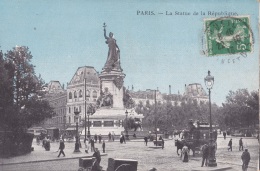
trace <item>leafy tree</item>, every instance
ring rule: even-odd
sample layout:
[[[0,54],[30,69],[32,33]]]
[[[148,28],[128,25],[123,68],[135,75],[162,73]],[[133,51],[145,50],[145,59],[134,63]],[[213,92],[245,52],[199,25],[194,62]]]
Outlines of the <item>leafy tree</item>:
[[[156,126],[163,132],[171,132],[175,129],[185,129],[188,125],[190,119],[209,122],[209,103],[202,103],[198,104],[196,100],[192,99],[186,97],[177,102],[172,103],[171,101],[166,101],[166,103],[158,103],[156,107],[147,103],[144,105],[140,102],[136,108],[136,112],[144,114],[143,126],[150,130],[154,130]],[[216,104],[212,104],[212,116],[213,124],[218,124],[219,120],[217,115],[219,108]]]
[[[259,97],[258,92],[254,91],[250,92],[246,89],[239,89],[236,91],[230,91],[226,98],[226,103],[223,103],[222,106],[221,110],[223,121],[226,126],[233,127],[238,127],[236,126],[244,127],[248,127],[251,125],[256,125],[259,121],[258,115],[259,107]]]
[[[1,117],[1,127],[8,128],[8,130],[11,130],[16,133],[23,132],[28,128],[35,124],[39,123],[46,118],[53,116],[54,113],[48,102],[41,99],[39,95],[41,88],[44,83],[42,79],[35,74],[34,67],[31,63],[32,56],[30,51],[28,47],[21,46],[23,47],[16,47],[4,54],[1,51],[0,58],[1,61],[0,66],[0,81],[1,90],[0,96],[1,102],[0,111],[2,108]]]

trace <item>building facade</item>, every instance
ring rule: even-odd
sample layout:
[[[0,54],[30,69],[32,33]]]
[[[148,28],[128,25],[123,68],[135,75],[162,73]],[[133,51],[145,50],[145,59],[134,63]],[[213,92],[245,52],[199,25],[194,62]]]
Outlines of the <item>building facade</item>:
[[[52,118],[48,119],[46,119],[43,125],[43,127],[48,128],[52,127],[56,127],[60,129],[65,129],[66,123],[65,116],[66,118],[67,94],[65,89],[64,91],[63,85],[62,87],[59,81],[50,81],[50,82],[47,87],[44,88],[45,94],[44,99],[48,101],[50,105],[54,110],[55,114]]]
[[[87,108],[90,103],[95,104],[100,94],[100,81],[98,76],[98,72],[93,67],[87,66],[83,66],[85,67],[79,67],[69,83],[68,82],[67,89],[67,102],[66,123],[74,125],[76,122],[74,113],[77,109],[80,113],[79,114],[79,123],[85,116],[85,110],[87,113]],[[85,99],[86,101],[86,108],[85,105]]]

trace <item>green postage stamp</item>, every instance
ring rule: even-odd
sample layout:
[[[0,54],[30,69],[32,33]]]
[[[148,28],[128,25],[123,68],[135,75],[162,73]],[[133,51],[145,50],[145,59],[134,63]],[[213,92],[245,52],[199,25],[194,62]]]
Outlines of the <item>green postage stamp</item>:
[[[220,55],[232,54],[252,52],[253,46],[252,33],[250,27],[250,21],[249,16],[243,16],[241,17],[226,17],[214,19],[206,19],[204,20],[205,28],[207,52],[208,57],[209,56]]]

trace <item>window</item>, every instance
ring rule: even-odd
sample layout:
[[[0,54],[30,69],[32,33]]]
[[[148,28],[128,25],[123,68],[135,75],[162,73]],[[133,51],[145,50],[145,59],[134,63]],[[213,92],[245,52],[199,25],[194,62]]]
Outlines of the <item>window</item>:
[[[90,97],[90,91],[88,89],[86,92],[86,97]]]
[[[77,98],[77,92],[75,90],[74,94],[74,98]]]
[[[113,127],[114,125],[114,121],[104,121],[104,127]]]
[[[94,127],[101,127],[101,121],[94,121],[93,124]]]
[[[80,90],[79,93],[79,97],[82,97],[82,90]]]
[[[93,91],[93,98],[97,98],[97,92],[95,91]]]
[[[81,106],[79,106],[79,112],[81,112]]]
[[[69,92],[69,99],[72,99],[72,94],[73,93]]]
[[[71,113],[71,108],[69,106],[69,113]]]
[[[71,117],[69,115],[69,123],[71,123]]]

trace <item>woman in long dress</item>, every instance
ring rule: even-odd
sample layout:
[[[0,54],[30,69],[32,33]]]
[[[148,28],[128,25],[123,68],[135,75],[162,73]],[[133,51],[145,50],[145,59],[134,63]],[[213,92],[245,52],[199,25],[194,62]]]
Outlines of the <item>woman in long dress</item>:
[[[104,68],[106,68],[110,70],[119,66],[119,53],[120,51],[118,45],[117,46],[116,41],[113,37],[113,33],[111,32],[109,33],[109,37],[106,36],[106,29],[104,29],[104,36],[106,40],[106,44],[108,44],[109,49],[106,63]]]

